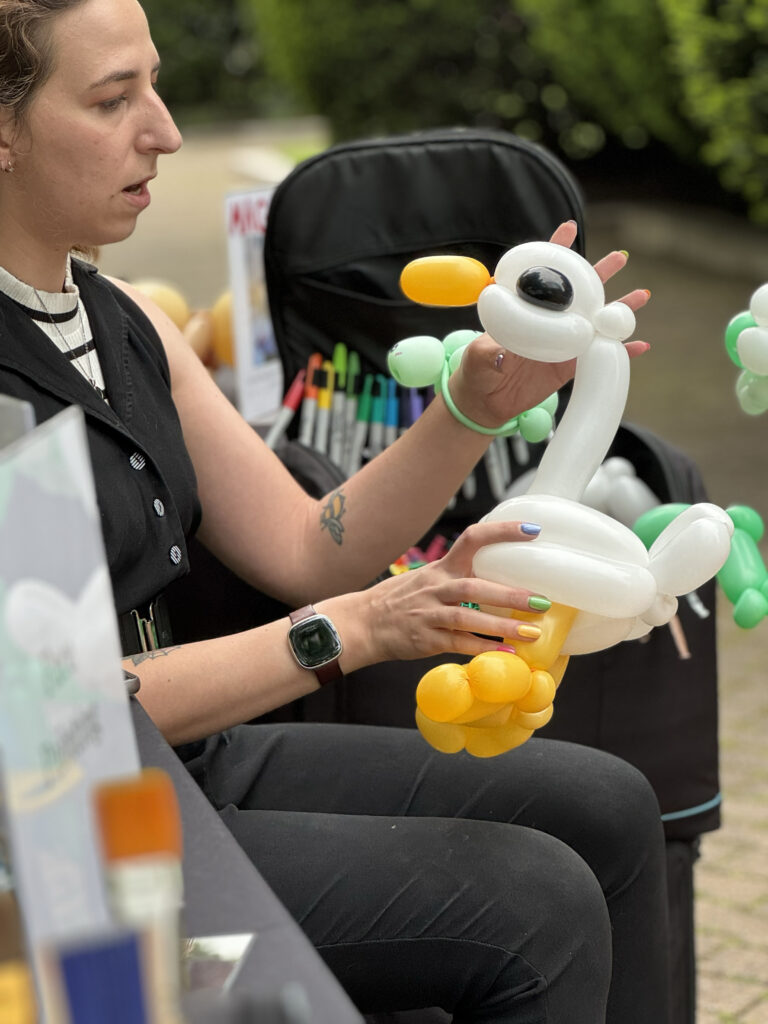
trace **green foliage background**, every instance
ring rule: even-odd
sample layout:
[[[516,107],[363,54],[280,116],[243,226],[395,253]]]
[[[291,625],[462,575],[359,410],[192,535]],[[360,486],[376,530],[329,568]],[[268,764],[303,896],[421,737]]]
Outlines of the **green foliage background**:
[[[163,62],[159,83],[161,95],[179,121],[211,122],[218,119],[267,116],[280,105],[286,87],[277,83],[264,72],[258,38],[243,23],[242,13],[238,0],[142,0],[154,41]]]
[[[659,0],[671,42],[671,59],[680,74],[683,96],[683,109],[692,124],[702,130],[706,140],[700,152],[703,160],[719,169],[721,180],[727,189],[740,192],[749,203],[753,217],[761,223],[768,223],[768,0]]]
[[[714,169],[724,189],[742,197],[755,220],[768,224],[768,0],[417,0],[145,0],[145,7],[163,60],[162,93],[181,120],[269,116],[276,113],[318,113],[327,118],[336,139],[454,124],[496,125],[542,142],[571,163],[603,152],[650,150],[679,163],[682,172],[703,163]]]

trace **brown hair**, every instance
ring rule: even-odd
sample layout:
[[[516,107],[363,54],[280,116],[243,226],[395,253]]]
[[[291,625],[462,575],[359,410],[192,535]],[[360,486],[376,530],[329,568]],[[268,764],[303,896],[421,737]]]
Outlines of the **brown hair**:
[[[20,124],[36,90],[43,85],[54,69],[54,58],[50,28],[51,22],[61,13],[79,5],[85,0],[0,0],[0,105],[12,112],[15,122]]]

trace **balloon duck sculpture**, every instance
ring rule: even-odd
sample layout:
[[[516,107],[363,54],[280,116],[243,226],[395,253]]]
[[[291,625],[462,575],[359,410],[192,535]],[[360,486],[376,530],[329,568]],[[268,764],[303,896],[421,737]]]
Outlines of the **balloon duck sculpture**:
[[[496,650],[479,655],[466,664],[441,664],[422,677],[416,691],[416,722],[426,741],[447,754],[464,749],[479,757],[494,756],[521,744],[552,717],[554,696],[571,655],[597,651],[627,639],[637,638],[670,621],[677,609],[677,597],[697,588],[717,572],[728,556],[733,523],[721,508],[704,502],[689,507],[662,531],[649,550],[628,527],[581,502],[583,493],[604,458],[623,415],[629,384],[629,359],[623,343],[636,327],[633,312],[621,302],[605,304],[603,285],[592,266],[572,250],[546,241],[518,244],[501,257],[492,279],[482,264],[459,257],[426,257],[408,264],[400,279],[407,297],[427,305],[466,305],[476,300],[481,323],[490,336],[505,349],[538,361],[555,362],[576,358],[574,386],[565,414],[546,450],[527,493],[505,500],[489,512],[484,520],[530,521],[542,526],[534,544],[493,544],[478,551],[472,567],[476,576],[546,594],[554,603],[545,615],[493,608],[500,617],[535,618],[542,631],[539,639],[519,646],[516,654]],[[439,372],[424,350],[434,351],[434,339],[414,338],[400,341],[389,353],[389,371],[407,387],[435,383],[450,405],[449,372],[461,357],[461,349],[443,352]]]

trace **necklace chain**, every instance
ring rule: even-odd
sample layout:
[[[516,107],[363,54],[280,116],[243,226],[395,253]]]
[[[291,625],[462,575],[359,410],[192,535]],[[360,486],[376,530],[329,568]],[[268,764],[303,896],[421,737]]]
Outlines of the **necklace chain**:
[[[78,316],[78,322],[83,345],[86,364],[85,368],[78,367],[85,378],[101,398],[105,399],[105,391],[99,387],[96,381],[91,362],[90,351],[81,309],[79,296],[76,307]],[[50,312],[37,288],[33,286],[34,293],[43,311],[61,339],[70,355],[74,355],[74,350],[52,313]]]

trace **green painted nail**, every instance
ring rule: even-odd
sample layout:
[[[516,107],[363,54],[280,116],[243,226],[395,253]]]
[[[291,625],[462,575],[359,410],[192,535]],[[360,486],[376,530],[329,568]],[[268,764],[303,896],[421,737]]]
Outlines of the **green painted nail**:
[[[528,600],[528,606],[531,610],[544,612],[550,609],[552,602],[544,596],[531,596]]]
[[[621,254],[623,254],[627,259],[629,258],[629,254],[628,251],[624,250],[620,250]]]

